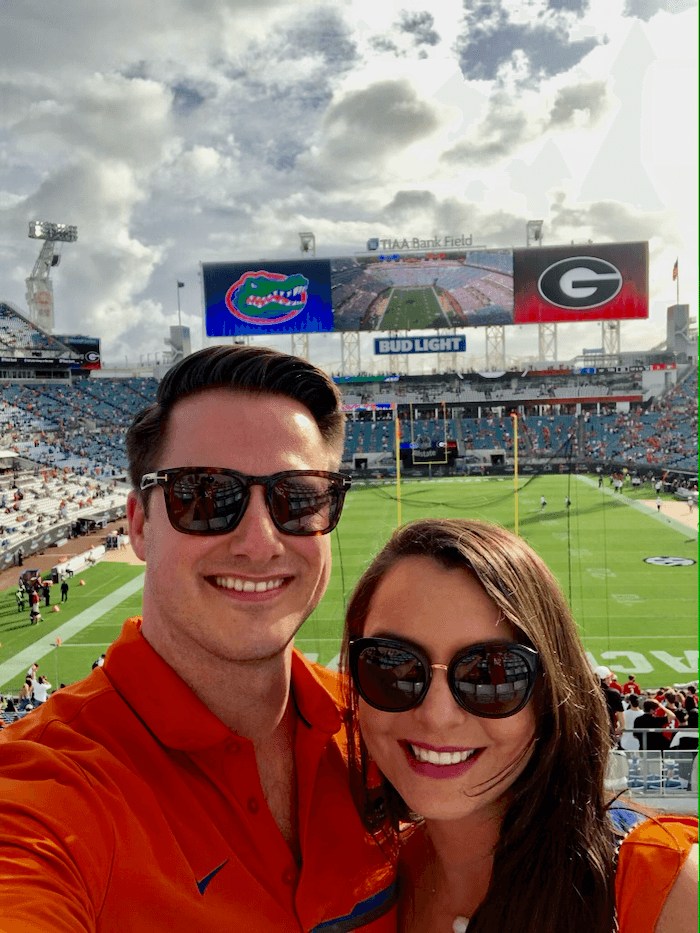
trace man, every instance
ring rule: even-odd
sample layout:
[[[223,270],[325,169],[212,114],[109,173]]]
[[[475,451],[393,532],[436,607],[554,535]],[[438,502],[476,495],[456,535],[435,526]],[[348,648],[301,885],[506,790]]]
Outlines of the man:
[[[60,592],[61,590],[61,602],[67,601],[69,589],[69,585],[66,579],[64,578],[61,583]]]
[[[630,674],[627,681],[622,688],[622,693],[625,695],[633,694],[636,695],[641,695],[641,688],[636,681],[634,674]]]
[[[341,931],[360,929],[378,933],[396,929],[394,870],[377,844],[364,833],[351,799],[342,745],[336,676],[306,661],[291,645],[297,630],[321,599],[330,576],[330,531],[338,520],[348,480],[336,472],[343,446],[343,417],[334,383],[305,361],[260,347],[216,347],[203,350],[178,363],[160,383],[156,403],[138,414],[126,437],[133,488],[127,503],[130,541],[137,556],[146,562],[142,619],[128,619],[101,666],[82,682],[62,690],[26,720],[0,733],[0,930],[9,933],[33,929],[48,933],[125,930],[175,933]]]
[[[634,719],[634,729],[648,729],[659,730],[670,722],[671,716],[655,699],[646,699],[643,704],[644,713]],[[635,732],[634,736],[639,742],[640,750],[664,751],[669,748],[670,740],[662,732]],[[660,723],[660,719],[666,720]]]
[[[598,676],[608,709],[610,718],[611,736],[614,745],[618,746],[620,737],[625,727],[624,710],[621,693],[610,687],[614,676],[612,671],[604,665],[600,665],[594,669],[594,673]]]

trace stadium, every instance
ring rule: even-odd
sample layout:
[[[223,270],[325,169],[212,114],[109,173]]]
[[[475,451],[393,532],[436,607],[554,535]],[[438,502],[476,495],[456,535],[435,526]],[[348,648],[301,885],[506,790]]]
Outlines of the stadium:
[[[644,352],[627,351],[476,372],[448,364],[432,374],[335,372],[347,416],[342,469],[353,475],[353,487],[333,539],[334,571],[327,594],[301,630],[296,643],[308,657],[334,669],[337,664],[344,607],[356,579],[398,523],[425,516],[470,516],[497,522],[523,535],[554,571],[571,605],[592,664],[612,666],[621,682],[632,673],[644,689],[697,684],[697,353],[687,352],[695,334],[680,348],[673,340]],[[0,433],[0,693],[17,700],[28,667],[35,661],[55,687],[83,678],[117,636],[125,618],[140,614],[143,567],[129,549],[124,509],[129,488],[124,437],[132,417],[153,399],[160,376],[190,350],[183,328],[171,328],[170,353],[159,367],[113,377],[99,362],[99,338],[60,337],[8,301],[0,302]],[[399,331],[511,323],[513,296],[512,253],[493,251],[458,260],[438,257],[381,264],[374,258],[331,261],[331,290],[339,330]],[[665,763],[675,777],[638,784],[639,793],[686,795],[691,783],[688,752],[679,752]],[[51,581],[36,624],[18,594],[19,578]],[[58,597],[62,581],[68,581],[67,599]]]

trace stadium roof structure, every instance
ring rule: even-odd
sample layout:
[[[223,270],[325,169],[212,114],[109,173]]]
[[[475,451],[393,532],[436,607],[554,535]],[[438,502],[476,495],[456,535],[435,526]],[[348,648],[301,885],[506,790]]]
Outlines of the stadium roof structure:
[[[18,307],[8,300],[0,298],[0,354],[4,357],[13,356],[20,359],[29,355],[38,359],[54,359],[58,357],[77,359],[78,355],[69,347],[28,318]]]

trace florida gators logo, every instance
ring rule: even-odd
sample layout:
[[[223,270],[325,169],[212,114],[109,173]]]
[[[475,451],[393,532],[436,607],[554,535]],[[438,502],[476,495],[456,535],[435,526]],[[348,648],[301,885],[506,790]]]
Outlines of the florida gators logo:
[[[307,303],[309,279],[298,273],[287,276],[282,274],[265,271],[245,272],[228,290],[225,297],[226,307],[236,318],[247,323],[263,327],[288,321],[303,311]]]

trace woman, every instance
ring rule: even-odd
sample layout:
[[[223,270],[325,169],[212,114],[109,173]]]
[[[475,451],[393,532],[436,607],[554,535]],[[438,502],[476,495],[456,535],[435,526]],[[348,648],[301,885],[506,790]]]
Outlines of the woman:
[[[649,820],[629,809],[612,809],[603,785],[610,746],[608,714],[564,598],[546,565],[523,541],[502,528],[477,521],[425,520],[400,528],[361,578],[348,606],[342,664],[351,674],[348,723],[351,770],[361,814],[379,840],[399,855],[401,931],[542,933],[548,931],[620,933],[696,933],[695,898],[688,855],[697,839],[697,821]]]
[[[625,750],[639,750],[639,741],[631,732],[634,725],[634,721],[641,713],[639,705],[639,697],[633,693],[629,693],[625,699],[628,705],[624,712],[625,730],[620,739],[620,747]]]
[[[18,697],[19,701],[19,711],[21,712],[25,711],[29,708],[33,708],[33,701],[32,678],[27,676],[24,683],[20,689]]]

